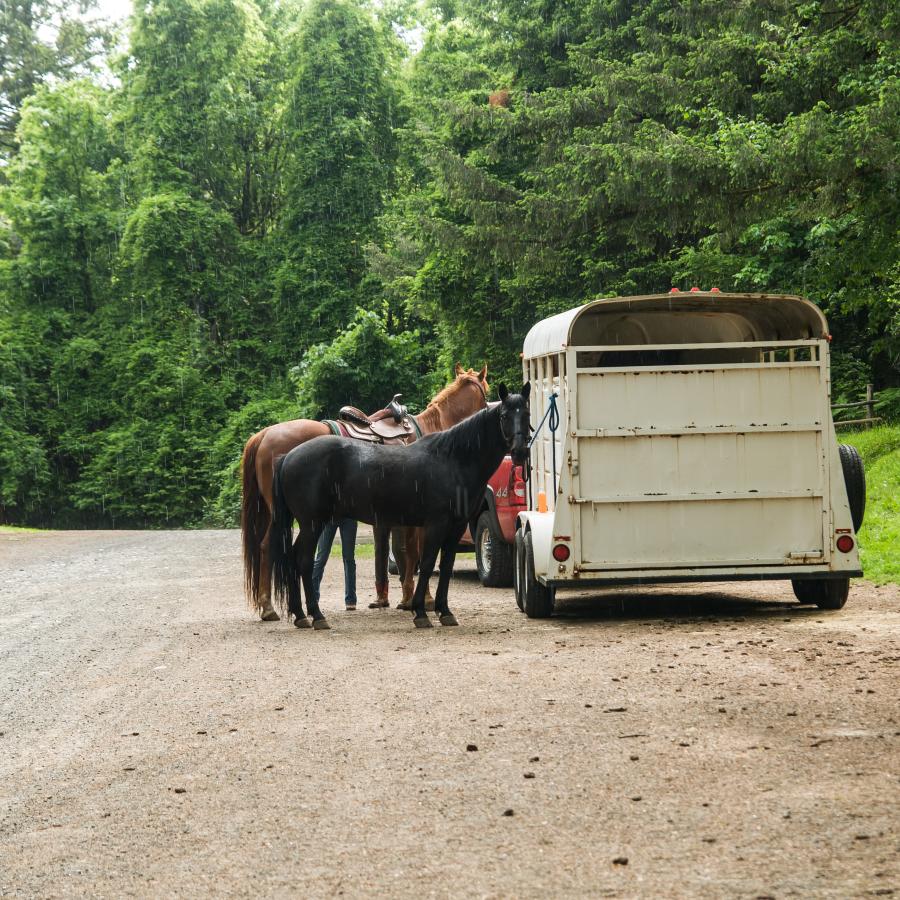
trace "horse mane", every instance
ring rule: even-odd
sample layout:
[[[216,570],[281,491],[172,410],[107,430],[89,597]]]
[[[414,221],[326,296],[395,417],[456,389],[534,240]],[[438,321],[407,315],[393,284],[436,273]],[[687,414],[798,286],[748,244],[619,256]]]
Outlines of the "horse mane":
[[[497,410],[500,404],[492,403],[448,429],[427,436],[431,443],[431,447],[443,454],[451,454],[461,446],[472,448],[476,443],[481,450],[482,436],[486,424],[484,419]]]

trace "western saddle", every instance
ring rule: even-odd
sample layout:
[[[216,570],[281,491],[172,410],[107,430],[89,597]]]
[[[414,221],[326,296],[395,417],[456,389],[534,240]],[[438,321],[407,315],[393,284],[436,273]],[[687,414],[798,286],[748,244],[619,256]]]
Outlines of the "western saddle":
[[[418,429],[406,406],[401,404],[402,394],[395,394],[388,406],[369,416],[353,406],[343,406],[339,412],[339,419],[335,424],[340,432],[345,436],[369,442],[387,444],[406,444],[415,441],[418,436]]]

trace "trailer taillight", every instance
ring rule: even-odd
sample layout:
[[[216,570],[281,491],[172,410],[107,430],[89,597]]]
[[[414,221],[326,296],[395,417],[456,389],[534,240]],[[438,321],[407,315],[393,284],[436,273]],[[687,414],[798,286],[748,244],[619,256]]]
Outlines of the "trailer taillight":
[[[570,558],[570,548],[564,544],[558,544],[553,547],[552,552],[553,558],[559,562],[564,562]]]
[[[510,477],[508,487],[516,498],[524,498],[526,495],[526,483],[524,479],[524,467],[520,466],[511,466]]]
[[[849,553],[854,547],[854,541],[852,537],[846,533],[837,538],[836,543],[837,549],[844,553]]]

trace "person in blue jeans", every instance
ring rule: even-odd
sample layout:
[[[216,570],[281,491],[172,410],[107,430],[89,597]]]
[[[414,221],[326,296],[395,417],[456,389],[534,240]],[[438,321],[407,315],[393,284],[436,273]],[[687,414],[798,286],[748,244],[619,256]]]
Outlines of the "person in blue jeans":
[[[340,529],[345,585],[345,607],[349,612],[357,609],[356,586],[355,542],[357,531],[357,520],[344,518],[336,522],[330,522],[325,525],[318,541],[312,574],[313,589],[318,600],[323,573],[338,529]]]

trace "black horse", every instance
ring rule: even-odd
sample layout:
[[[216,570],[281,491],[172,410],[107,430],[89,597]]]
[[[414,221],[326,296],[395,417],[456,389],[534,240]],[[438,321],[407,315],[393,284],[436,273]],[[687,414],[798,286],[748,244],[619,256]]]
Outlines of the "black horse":
[[[469,521],[482,504],[486,483],[508,452],[516,464],[526,463],[530,431],[529,404],[530,384],[525,384],[520,394],[510,394],[504,385],[499,385],[500,400],[448,430],[426,436],[409,446],[385,446],[330,436],[318,437],[291,450],[277,465],[273,487],[273,518],[269,541],[276,600],[293,616],[296,627],[310,627],[301,605],[300,580],[314,628],[329,628],[311,589],[315,547],[324,524],[347,516],[377,526],[425,526],[425,541],[419,580],[412,600],[416,627],[432,627],[425,610],[425,591],[441,550],[439,582],[434,603],[442,625],[458,625],[448,606],[448,588],[458,544]],[[299,534],[292,547],[293,519],[299,522]]]

